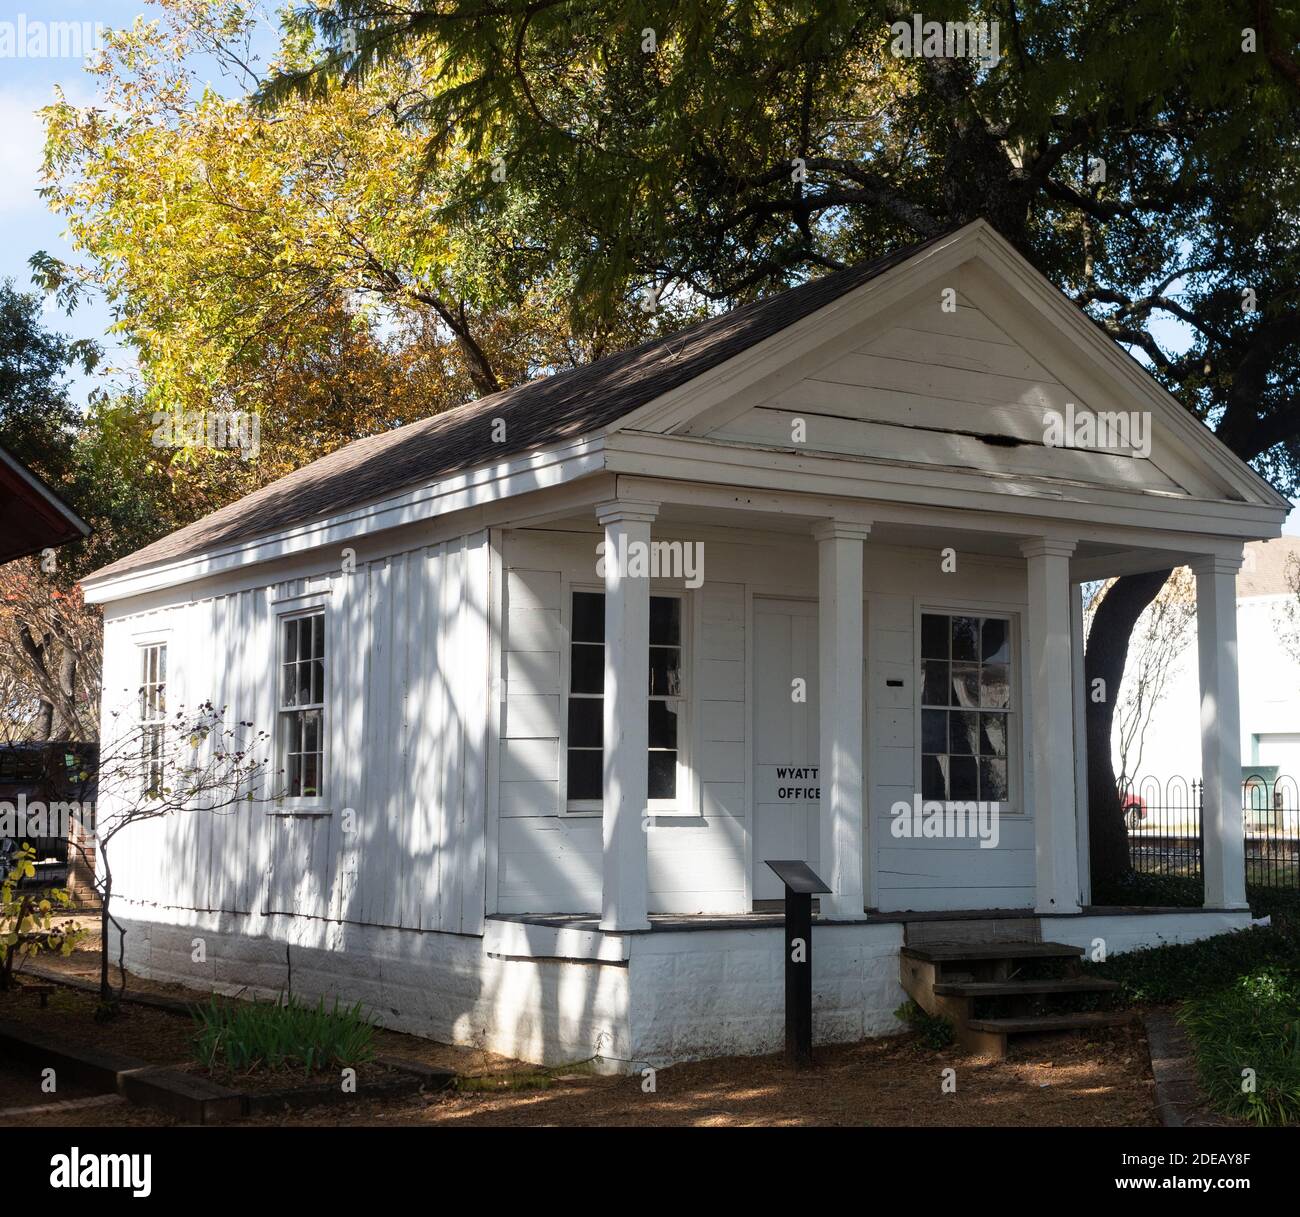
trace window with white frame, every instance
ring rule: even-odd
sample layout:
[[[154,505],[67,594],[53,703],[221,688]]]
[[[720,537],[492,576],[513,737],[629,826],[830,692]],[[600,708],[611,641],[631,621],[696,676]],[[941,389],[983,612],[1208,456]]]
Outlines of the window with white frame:
[[[166,719],[165,689],[167,674],[167,647],[165,643],[152,643],[140,646],[141,678],[139,694],[139,712],[142,759],[142,786],[146,794],[160,794],[164,776],[165,725]]]
[[[1004,617],[926,612],[921,617],[921,794],[925,800],[1006,802],[1009,798],[1009,745],[1011,732],[1013,669],[1010,621]]]
[[[283,794],[291,798],[321,798],[324,778],[325,686],[325,616],[323,610],[280,618],[279,738],[284,777]]]
[[[682,755],[687,698],[682,596],[676,595],[650,596],[648,672],[648,742],[647,771],[649,810],[676,808],[684,783]],[[567,728],[567,801],[571,810],[599,810],[602,796],[604,660],[604,593],[574,590],[572,600]]]

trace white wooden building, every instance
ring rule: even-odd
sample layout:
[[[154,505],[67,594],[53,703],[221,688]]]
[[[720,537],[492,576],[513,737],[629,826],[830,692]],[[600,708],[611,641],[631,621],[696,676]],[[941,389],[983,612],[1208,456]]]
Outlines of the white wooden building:
[[[783,961],[768,858],[806,858],[830,886],[815,931],[816,1036],[826,1042],[893,1030],[903,936],[925,921],[1018,922],[1047,937],[1114,950],[1244,926],[1234,583],[1244,541],[1276,535],[1289,506],[982,221],[924,244],[708,321],[685,332],[348,447],[86,579],[87,596],[105,607],[105,700],[141,684],[163,646],[172,702],[210,700],[276,734],[286,796],[239,816],[190,815],[139,827],[117,854],[115,912],[127,925],[128,966],[152,977],[274,993],[285,987],[363,1000],[388,1025],[551,1062],[603,1052],[615,1065],[780,1046]],[[1083,766],[1079,582],[1187,562],[1197,570],[1207,908],[1139,914],[1090,906]],[[908,830],[897,804],[996,802],[997,842]],[[1075,428],[1122,414],[1132,428],[1097,438]],[[634,560],[649,551],[660,561],[648,578]]]

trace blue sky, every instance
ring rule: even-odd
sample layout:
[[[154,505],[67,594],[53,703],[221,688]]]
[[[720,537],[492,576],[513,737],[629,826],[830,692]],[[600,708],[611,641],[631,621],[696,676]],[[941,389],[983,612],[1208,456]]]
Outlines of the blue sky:
[[[51,101],[57,85],[73,103],[87,104],[94,98],[94,83],[79,58],[50,56],[38,57],[0,53],[0,234],[0,279],[11,278],[20,290],[32,290],[28,258],[39,249],[69,259],[74,253],[62,236],[64,222],[50,212],[37,192],[44,137],[37,110]],[[159,11],[144,0],[30,0],[0,0],[0,31],[10,22],[15,32],[32,29],[35,23],[87,22],[113,28],[128,28],[138,16],[156,20]],[[46,323],[52,328],[76,338],[91,337],[105,348],[105,365],[132,365],[131,354],[105,335],[112,319],[108,308],[99,300],[87,300],[69,317],[51,303],[47,306]],[[72,382],[76,397],[83,401],[96,380],[78,376]],[[228,87],[214,67],[212,85],[223,91]]]
[[[55,85],[61,86],[71,101],[85,103],[93,96],[93,86],[79,59],[64,57],[29,58],[24,55],[0,58],[0,214],[0,230],[5,234],[0,249],[0,278],[12,278],[19,289],[32,288],[27,260],[33,252],[43,249],[59,257],[70,257],[72,250],[60,236],[63,226],[36,194],[44,135],[35,111],[52,100]],[[23,18],[28,29],[33,22],[100,22],[114,26],[129,25],[145,7],[137,0],[61,0],[48,4],[0,1],[0,22],[19,23]],[[76,337],[102,337],[111,319],[107,309],[98,301],[81,306],[70,319],[50,304],[45,318],[50,326]],[[78,379],[79,396],[83,396],[91,382]],[[121,361],[121,352],[108,351],[109,361]]]

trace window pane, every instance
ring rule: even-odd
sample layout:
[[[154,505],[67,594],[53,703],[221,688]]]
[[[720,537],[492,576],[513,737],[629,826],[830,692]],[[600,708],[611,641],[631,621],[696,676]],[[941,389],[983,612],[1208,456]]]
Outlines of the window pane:
[[[977,661],[979,657],[980,622],[978,618],[968,617],[952,617],[952,658],[956,661]]]
[[[951,756],[949,760],[950,764],[950,793],[949,798],[954,801],[963,800],[974,800],[978,798],[977,762],[975,756]]]
[[[953,704],[973,708],[979,706],[979,668],[973,664],[961,664],[953,663],[952,668],[952,677],[951,684]]]
[[[947,712],[942,710],[922,710],[922,752],[927,753],[941,753],[947,751],[947,737],[948,733]]]
[[[299,642],[298,659],[303,660],[311,658],[312,642],[312,620],[308,618],[299,620],[299,631],[298,636]]]
[[[953,753],[966,754],[975,754],[978,750],[979,715],[971,713],[954,713],[949,714],[949,751]]]
[[[570,747],[582,747],[601,748],[603,744],[603,698],[571,698],[569,702],[568,719],[568,743]]]
[[[980,751],[983,755],[1004,758],[1007,754],[1007,718],[1003,715],[983,714],[981,718],[981,732]]]
[[[681,640],[680,618],[681,612],[681,601],[674,597],[650,597],[649,640],[651,644],[679,645]]]
[[[947,799],[946,771],[948,758],[944,756],[922,756],[922,795],[924,799]]]
[[[324,617],[322,613],[312,617],[313,646],[312,657],[319,659],[324,657]]]
[[[948,659],[949,655],[949,627],[947,618],[939,615],[922,614],[922,658]]]
[[[296,665],[297,704],[303,705],[311,703],[311,666],[309,662],[302,662]]]
[[[604,647],[600,645],[582,644],[574,644],[571,649],[570,690],[576,693],[592,693],[599,694],[603,692],[604,661]]]
[[[311,694],[313,702],[324,704],[324,667],[323,660],[312,660],[310,664],[311,674]]]
[[[596,750],[586,750],[570,749],[568,753],[568,785],[567,796],[570,800],[589,799],[600,799],[602,795],[602,784],[601,780],[603,752]]]
[[[306,753],[302,759],[302,771],[303,777],[301,794],[306,797],[315,797],[319,792],[318,782],[319,776],[319,756],[314,753]]]
[[[1009,641],[1008,622],[997,619],[985,619],[982,624],[981,658],[985,662],[1006,663],[1009,658]]]
[[[296,663],[282,664],[282,685],[281,704],[286,707],[296,705]]]
[[[677,745],[677,727],[678,717],[674,706],[665,702],[652,700],[649,704],[649,728],[648,741],[651,748],[675,749]]]
[[[573,620],[571,630],[571,640],[604,643],[604,594],[587,592],[574,592],[573,597]]]
[[[950,685],[950,665],[944,660],[925,660],[923,664],[923,681],[922,702],[926,705],[942,706],[951,704]]]
[[[1007,761],[982,757],[980,764],[980,799],[990,802],[1005,802],[1009,797],[1007,773]]]
[[[658,696],[679,696],[681,692],[680,663],[681,655],[680,649],[675,647],[651,646],[650,650],[650,694]]]
[[[675,799],[676,789],[676,773],[677,753],[673,751],[653,751],[648,754],[648,798],[653,799]]]
[[[320,752],[321,748],[320,711],[307,711],[302,714],[303,728],[303,751],[310,753]]]
[[[982,667],[980,677],[980,704],[987,708],[1006,708],[1009,704],[1009,667],[1004,664],[992,664]]]
[[[287,759],[287,788],[289,796],[296,797],[301,796],[301,772],[300,757],[296,754],[291,754]]]
[[[285,628],[284,637],[284,649],[282,658],[286,661],[291,661],[297,659],[298,637],[298,629],[299,623],[297,619],[289,619],[284,624]]]

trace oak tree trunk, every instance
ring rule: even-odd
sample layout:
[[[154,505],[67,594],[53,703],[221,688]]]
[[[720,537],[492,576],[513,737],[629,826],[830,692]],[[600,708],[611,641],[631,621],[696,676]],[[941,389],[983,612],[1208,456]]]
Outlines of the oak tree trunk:
[[[1084,664],[1091,879],[1094,890],[1100,890],[1124,877],[1130,869],[1127,833],[1122,817],[1112,758],[1112,732],[1115,702],[1122,682],[1132,630],[1143,611],[1151,604],[1172,572],[1167,570],[1120,577],[1107,589],[1094,615],[1087,641]]]

